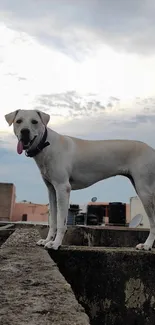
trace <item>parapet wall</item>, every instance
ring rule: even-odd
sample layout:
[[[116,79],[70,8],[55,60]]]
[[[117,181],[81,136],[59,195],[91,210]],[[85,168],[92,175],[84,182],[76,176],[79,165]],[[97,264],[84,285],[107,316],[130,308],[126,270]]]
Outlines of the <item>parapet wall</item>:
[[[75,227],[68,227],[67,233],[65,235],[63,243],[65,245],[87,246],[106,247],[135,247],[136,245],[145,241],[149,233],[149,229],[138,229],[134,228],[134,229],[126,227],[116,227],[108,226],[110,227],[92,226],[77,226]],[[47,226],[40,228],[40,233],[44,238],[47,236],[48,228]]]
[[[78,300],[84,307],[90,318],[90,324],[95,325],[155,325],[155,283],[154,279],[155,271],[155,252],[138,252],[130,248],[119,248],[83,247],[71,246],[73,247],[63,247],[57,252],[49,251],[51,257],[57,264],[61,272],[70,284]]]

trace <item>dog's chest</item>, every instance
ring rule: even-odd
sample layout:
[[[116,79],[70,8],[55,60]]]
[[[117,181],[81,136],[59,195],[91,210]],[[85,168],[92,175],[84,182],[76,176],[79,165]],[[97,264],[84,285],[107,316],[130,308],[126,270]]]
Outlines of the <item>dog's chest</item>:
[[[44,166],[42,166],[41,171],[40,169],[42,176],[43,176],[47,178],[48,176],[48,172],[46,167]]]
[[[48,165],[46,161],[47,160],[39,160],[41,161],[36,161],[36,162],[38,166],[42,176],[48,180],[50,179],[50,178],[51,170],[50,172],[48,167],[47,167]]]

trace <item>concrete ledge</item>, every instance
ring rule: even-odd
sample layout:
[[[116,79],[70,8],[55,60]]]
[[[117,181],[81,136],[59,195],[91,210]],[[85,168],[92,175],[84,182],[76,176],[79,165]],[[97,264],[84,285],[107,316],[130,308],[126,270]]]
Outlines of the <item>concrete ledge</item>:
[[[149,233],[149,229],[142,229],[123,227],[116,227],[108,226],[110,227],[92,226],[69,226],[66,234],[63,241],[63,245],[89,246],[102,247],[135,247],[139,243],[145,241]],[[46,238],[49,229],[48,225],[36,224],[12,223],[15,229],[19,228],[26,229],[24,228],[31,229],[37,228],[42,238]],[[155,248],[155,242],[153,247]],[[9,234],[9,228],[8,231]],[[6,232],[7,235],[7,229]],[[0,235],[1,238],[1,232]],[[11,228],[10,231],[11,233]]]
[[[44,249],[36,246],[36,242],[40,237],[37,228],[17,228],[14,232],[1,247],[0,254],[0,324],[3,325],[59,325],[89,325],[89,320],[83,309],[76,299],[71,288],[59,271],[55,263]]]
[[[134,247],[138,244],[145,241],[149,233],[149,229],[139,229],[123,227],[81,227],[81,232],[83,233],[83,237],[86,245],[91,246],[96,246],[115,247]]]
[[[145,241],[149,233],[149,229],[135,229],[124,227],[105,227],[97,226],[99,227],[85,226],[78,226],[74,227],[69,227],[65,236],[63,244],[66,245],[87,246],[104,247],[135,247],[138,243],[142,242],[146,242]],[[45,227],[44,230],[45,232]],[[154,246],[155,248],[155,243]]]
[[[134,247],[138,244],[145,241],[149,233],[149,229],[139,229],[123,227],[112,227],[90,226],[75,226],[73,227],[68,227],[67,233],[66,233],[63,241],[63,245],[89,246],[104,247]],[[46,238],[48,230],[48,226],[38,228],[42,237]],[[155,248],[155,242],[154,245]]]
[[[90,318],[91,324],[96,325],[125,325],[155,325],[155,283],[154,279],[155,273],[155,251],[149,252],[139,252],[130,248],[113,248],[91,247],[67,247],[63,246],[57,253],[49,249],[49,254],[57,264],[60,270],[67,280],[71,285],[78,300],[84,307]]]

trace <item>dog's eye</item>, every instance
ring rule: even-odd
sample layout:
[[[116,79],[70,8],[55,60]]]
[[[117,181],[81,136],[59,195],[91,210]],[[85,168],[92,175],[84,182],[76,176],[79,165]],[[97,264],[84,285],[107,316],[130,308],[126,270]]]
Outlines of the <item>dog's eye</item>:
[[[37,124],[39,122],[36,120],[32,120],[32,122],[31,120],[32,124]]]
[[[19,124],[23,121],[20,119],[19,119],[15,121],[17,122],[15,123]]]

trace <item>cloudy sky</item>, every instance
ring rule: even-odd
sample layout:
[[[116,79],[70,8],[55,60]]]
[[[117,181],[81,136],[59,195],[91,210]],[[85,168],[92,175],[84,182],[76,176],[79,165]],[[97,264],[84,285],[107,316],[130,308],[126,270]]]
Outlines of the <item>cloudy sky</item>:
[[[88,139],[112,139],[121,138],[142,140],[155,147],[155,26],[154,22],[155,12],[155,0],[74,0],[29,0],[22,2],[18,0],[0,0],[0,7],[0,146],[0,182],[13,182],[16,187],[17,201],[25,199],[35,202],[47,202],[47,193],[39,172],[33,160],[24,156],[19,156],[16,152],[16,140],[11,127],[9,128],[4,119],[4,114],[17,109],[33,109],[38,108],[50,114],[51,118],[49,126],[58,132]],[[94,196],[103,201],[119,201],[128,202],[130,197],[136,195],[128,180],[121,177],[115,177],[83,190],[72,192],[71,201],[75,203],[87,202]]]

